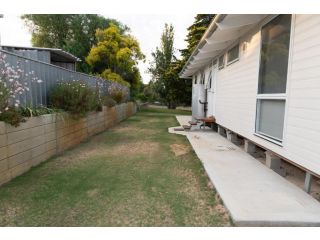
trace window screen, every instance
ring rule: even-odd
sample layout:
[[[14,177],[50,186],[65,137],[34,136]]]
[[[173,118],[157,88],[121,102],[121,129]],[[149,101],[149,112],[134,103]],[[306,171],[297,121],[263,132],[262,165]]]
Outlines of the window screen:
[[[257,103],[258,107],[257,116],[257,132],[263,134],[276,140],[282,140],[283,136],[284,115],[285,109],[285,100],[275,100],[263,99],[259,99]]]
[[[287,73],[288,65],[289,47],[290,39],[291,15],[280,15],[274,19],[263,27],[261,31],[262,44],[261,47],[261,55],[259,77],[259,87],[258,92],[259,94],[282,93],[286,92]]]
[[[228,63],[232,62],[239,58],[239,45],[236,45],[236,46],[229,50],[227,54],[227,59]]]

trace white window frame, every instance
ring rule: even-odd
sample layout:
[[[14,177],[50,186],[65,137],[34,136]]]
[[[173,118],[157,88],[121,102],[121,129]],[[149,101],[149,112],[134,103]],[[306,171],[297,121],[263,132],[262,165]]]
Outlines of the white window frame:
[[[283,146],[283,142],[284,130],[283,128],[282,135],[282,139],[279,139],[273,136],[271,136],[265,133],[261,132],[258,131],[259,127],[260,118],[260,109],[259,104],[260,106],[259,100],[279,100],[284,101],[285,104],[284,115],[286,114],[287,94],[285,93],[283,94],[257,94],[256,99],[256,116],[255,127],[255,131],[254,135],[258,136],[267,140],[280,146]],[[285,121],[285,116],[284,119]]]
[[[219,57],[218,58],[218,70],[220,70],[224,68],[225,66],[225,57],[226,59],[225,54],[224,54]],[[220,60],[221,56],[223,59],[223,65],[220,66]]]
[[[288,66],[287,76],[286,83],[286,92],[284,93],[268,94],[260,94],[258,93],[259,89],[259,82],[258,84],[258,88],[256,98],[256,107],[255,126],[255,130],[254,135],[255,135],[266,140],[282,147],[283,147],[284,140],[285,136],[286,128],[287,110],[289,86],[288,88],[291,70],[290,60],[291,60],[293,40],[294,26],[295,15],[292,14],[291,16],[290,39],[289,43]],[[267,135],[269,134],[262,133],[258,131],[259,118],[260,114],[260,108],[258,105],[258,100],[281,100],[285,102],[284,115],[282,137],[282,139],[278,139],[275,137]],[[271,19],[262,26],[260,30],[260,50],[259,69],[260,67],[261,56],[262,42],[262,28],[275,18],[279,16],[277,15]]]
[[[235,45],[227,51],[226,56],[227,60],[226,61],[226,66],[228,66],[234,63],[235,62],[239,61],[240,55],[240,45],[239,43]],[[229,61],[228,53],[233,49],[236,47],[238,47],[238,54],[237,58],[231,61]]]

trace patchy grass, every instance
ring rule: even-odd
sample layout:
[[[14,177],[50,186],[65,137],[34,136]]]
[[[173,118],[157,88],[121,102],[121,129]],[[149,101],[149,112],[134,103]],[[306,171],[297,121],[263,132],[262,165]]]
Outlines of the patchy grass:
[[[79,146],[34,168],[25,174],[13,180],[0,188],[0,226],[7,226],[226,226],[230,225],[229,217],[206,176],[203,167],[184,136],[169,134],[167,128],[178,124],[173,114],[189,114],[189,112],[178,110],[156,109],[143,109],[142,111],[113,128],[92,138]]]

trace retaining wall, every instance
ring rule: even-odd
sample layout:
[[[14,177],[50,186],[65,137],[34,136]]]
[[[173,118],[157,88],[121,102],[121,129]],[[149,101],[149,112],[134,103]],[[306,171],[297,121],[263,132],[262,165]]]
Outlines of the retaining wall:
[[[0,121],[0,185],[18,176],[27,171],[33,166],[35,166],[53,156],[62,152],[67,149],[76,145],[85,140],[89,137],[105,130],[136,113],[136,104],[129,102],[109,108],[104,106],[102,112],[93,112],[83,119],[75,120],[55,114],[50,114],[28,118],[27,122],[23,123],[17,128]]]

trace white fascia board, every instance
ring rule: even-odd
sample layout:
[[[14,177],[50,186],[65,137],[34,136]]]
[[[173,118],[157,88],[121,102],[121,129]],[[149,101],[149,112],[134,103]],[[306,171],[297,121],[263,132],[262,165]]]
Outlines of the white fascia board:
[[[246,32],[255,24],[256,24],[267,16],[262,14],[230,14],[228,15],[218,15],[211,23],[196,48],[193,52],[180,74],[180,76],[190,75],[191,72],[190,69],[199,69],[202,67],[212,59],[216,57],[225,49],[242,36]],[[208,36],[212,33],[210,37]]]

